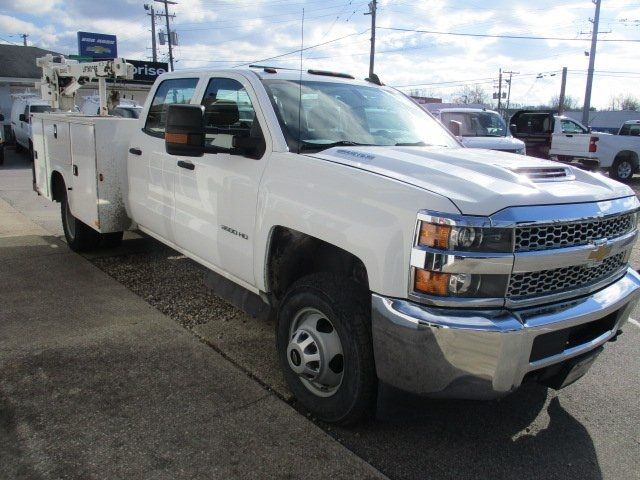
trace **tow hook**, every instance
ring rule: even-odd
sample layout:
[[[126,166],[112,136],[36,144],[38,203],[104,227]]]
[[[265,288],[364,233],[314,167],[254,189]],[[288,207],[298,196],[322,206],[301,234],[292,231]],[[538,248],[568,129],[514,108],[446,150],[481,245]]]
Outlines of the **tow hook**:
[[[611,342],[616,342],[618,338],[623,332],[620,328],[615,334],[615,335],[607,341]]]

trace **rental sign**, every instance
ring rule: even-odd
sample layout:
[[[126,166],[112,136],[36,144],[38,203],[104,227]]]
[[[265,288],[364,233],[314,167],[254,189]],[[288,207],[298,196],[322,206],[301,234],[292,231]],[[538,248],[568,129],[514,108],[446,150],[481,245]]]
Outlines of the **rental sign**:
[[[115,35],[85,32],[77,32],[78,46],[78,50],[79,56],[95,59],[112,59],[117,58],[117,39]]]

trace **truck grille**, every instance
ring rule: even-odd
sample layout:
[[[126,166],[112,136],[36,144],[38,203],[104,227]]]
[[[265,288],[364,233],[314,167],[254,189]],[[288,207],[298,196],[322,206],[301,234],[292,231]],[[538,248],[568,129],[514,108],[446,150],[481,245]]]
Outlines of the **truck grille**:
[[[535,251],[584,245],[591,243],[595,240],[606,238],[611,239],[626,234],[635,228],[634,221],[636,215],[632,213],[609,218],[565,224],[524,227],[517,227],[515,234],[515,252],[522,252]]]
[[[557,293],[594,284],[608,277],[625,265],[625,251],[608,258],[593,266],[582,265],[559,268],[535,272],[518,273],[511,276],[507,292],[507,298],[518,298]]]

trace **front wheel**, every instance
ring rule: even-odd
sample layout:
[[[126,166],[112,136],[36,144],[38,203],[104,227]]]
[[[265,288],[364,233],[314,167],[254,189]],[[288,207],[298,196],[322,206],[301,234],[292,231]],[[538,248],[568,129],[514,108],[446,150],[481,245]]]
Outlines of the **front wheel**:
[[[625,158],[615,160],[610,170],[610,177],[614,179],[619,181],[626,182],[630,181],[635,171],[635,167],[634,163],[630,160]]]
[[[72,215],[69,205],[68,198],[65,194],[61,203],[61,213],[64,235],[69,247],[76,252],[83,252],[93,250],[98,246],[101,237],[99,233],[76,218]]]
[[[305,277],[294,283],[285,296],[278,311],[277,343],[279,360],[287,383],[293,394],[306,410],[322,421],[340,424],[354,424],[374,414],[377,394],[377,385],[370,326],[370,303],[368,291],[357,283],[331,274],[320,273]]]

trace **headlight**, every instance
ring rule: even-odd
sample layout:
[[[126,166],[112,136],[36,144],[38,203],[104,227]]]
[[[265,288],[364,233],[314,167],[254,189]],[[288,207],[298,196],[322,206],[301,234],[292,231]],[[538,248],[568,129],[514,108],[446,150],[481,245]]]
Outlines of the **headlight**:
[[[481,252],[512,252],[512,229],[445,224],[436,222],[444,219],[433,219],[437,221],[420,221],[420,227],[418,239],[418,245],[441,250]]]
[[[414,250],[412,254],[412,290],[419,294],[441,297],[453,297],[500,298],[504,297],[513,262],[513,229],[491,227],[485,217],[476,217],[454,216],[448,217],[421,212],[419,215]],[[486,265],[479,269],[479,264]]]

